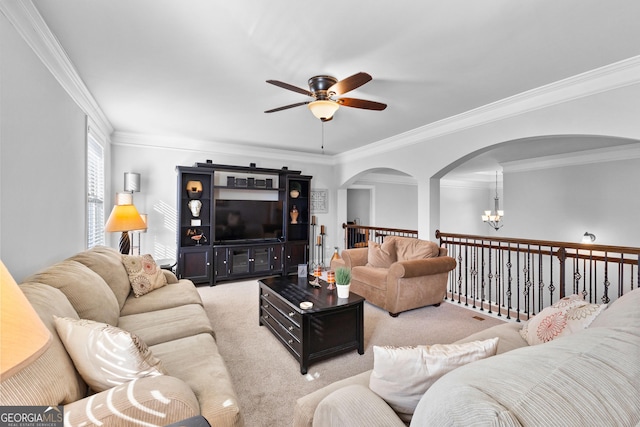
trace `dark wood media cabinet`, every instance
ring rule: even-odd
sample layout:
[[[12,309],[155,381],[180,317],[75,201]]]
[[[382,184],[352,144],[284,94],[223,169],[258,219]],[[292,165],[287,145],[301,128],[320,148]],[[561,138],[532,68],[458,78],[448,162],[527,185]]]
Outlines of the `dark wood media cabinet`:
[[[179,278],[191,279],[195,283],[206,283],[212,285],[219,281],[276,275],[284,275],[296,272],[298,264],[307,264],[309,257],[309,235],[311,176],[302,175],[300,171],[290,170],[286,167],[275,169],[216,164],[208,163],[197,163],[193,166],[177,166],[178,184],[177,208],[178,216],[177,239],[177,263],[176,272]],[[295,221],[290,214],[295,207],[297,214]]]

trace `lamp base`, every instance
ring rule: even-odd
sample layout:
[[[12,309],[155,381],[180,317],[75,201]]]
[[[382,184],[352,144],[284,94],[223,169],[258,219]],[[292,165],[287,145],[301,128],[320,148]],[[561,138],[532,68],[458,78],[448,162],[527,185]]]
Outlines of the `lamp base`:
[[[131,247],[129,234],[127,231],[123,231],[119,242],[119,249],[121,254],[125,255],[129,255]]]

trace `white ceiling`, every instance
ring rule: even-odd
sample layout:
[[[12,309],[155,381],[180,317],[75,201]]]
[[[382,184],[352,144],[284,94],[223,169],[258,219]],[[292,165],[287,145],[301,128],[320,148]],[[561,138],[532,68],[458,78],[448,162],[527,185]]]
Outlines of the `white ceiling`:
[[[117,132],[191,139],[320,153],[322,125],[304,106],[265,115],[265,110],[310,99],[304,95],[267,84],[266,79],[280,80],[306,89],[308,77],[324,73],[342,79],[363,70],[372,75],[374,80],[346,95],[386,103],[389,107],[381,112],[342,107],[324,127],[326,155],[348,151],[529,90],[640,54],[640,0],[618,0],[614,3],[597,0],[428,0],[394,3],[377,0],[324,1],[276,0],[228,1],[190,0],[32,0],[67,53],[73,65]]]

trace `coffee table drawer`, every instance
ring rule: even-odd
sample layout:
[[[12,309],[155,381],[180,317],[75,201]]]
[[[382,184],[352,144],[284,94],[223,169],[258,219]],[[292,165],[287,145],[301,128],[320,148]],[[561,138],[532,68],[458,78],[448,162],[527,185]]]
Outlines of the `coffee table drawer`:
[[[299,327],[302,323],[302,314],[291,308],[291,306],[277,296],[267,290],[261,289],[262,304],[266,303],[278,309],[282,313],[286,316],[292,321]]]
[[[261,316],[263,323],[267,324],[277,338],[295,352],[299,358],[302,353],[302,345],[299,338],[292,335],[288,328],[277,320],[271,313],[264,309]]]
[[[295,323],[287,316],[282,313],[276,308],[272,306],[267,302],[263,300],[263,303],[261,307],[261,314],[270,316],[277,320],[282,327],[290,334],[296,338],[300,341],[302,340],[302,331],[300,326]]]

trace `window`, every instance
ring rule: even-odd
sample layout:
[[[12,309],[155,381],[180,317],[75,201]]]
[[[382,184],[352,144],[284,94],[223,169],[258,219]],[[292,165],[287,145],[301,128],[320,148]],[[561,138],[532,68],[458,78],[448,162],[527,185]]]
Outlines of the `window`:
[[[87,248],[105,244],[104,221],[104,148],[89,131],[87,134],[87,239]]]

